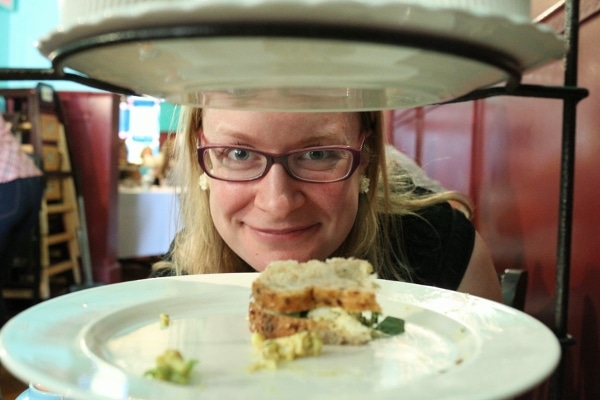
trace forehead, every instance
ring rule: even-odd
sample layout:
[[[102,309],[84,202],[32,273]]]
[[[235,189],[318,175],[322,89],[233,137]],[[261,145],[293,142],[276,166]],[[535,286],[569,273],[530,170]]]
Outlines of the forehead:
[[[206,109],[203,113],[203,130],[205,135],[212,137],[216,135],[231,135],[248,137],[281,135],[296,137],[319,137],[326,138],[330,136],[342,136],[350,138],[357,136],[360,130],[360,119],[359,114],[354,112],[342,113],[329,113],[269,112],[238,110],[228,110]]]

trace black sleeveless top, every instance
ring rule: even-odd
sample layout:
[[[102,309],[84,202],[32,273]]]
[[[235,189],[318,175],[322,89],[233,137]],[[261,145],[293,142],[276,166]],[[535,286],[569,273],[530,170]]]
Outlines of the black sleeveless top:
[[[452,207],[447,203],[442,203],[420,210],[417,216],[406,216],[401,219],[403,234],[404,251],[412,273],[411,277],[404,278],[410,282],[453,290],[457,289],[463,277],[470,260],[474,245],[475,231],[473,224],[462,212]],[[390,277],[380,276],[385,279],[394,279]]]
[[[453,208],[447,202],[428,207],[419,211],[418,216],[405,216],[401,218],[404,248],[407,260],[412,270],[412,277],[405,277],[405,281],[453,290],[457,289],[467,268],[473,249],[475,237],[475,230],[473,225],[462,212]],[[150,277],[173,276],[175,271],[167,268],[152,271]],[[392,277],[379,275],[381,279],[395,279]]]

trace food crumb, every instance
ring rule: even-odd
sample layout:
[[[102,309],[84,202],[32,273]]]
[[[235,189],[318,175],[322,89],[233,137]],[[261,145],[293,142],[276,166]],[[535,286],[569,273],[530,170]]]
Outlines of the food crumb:
[[[159,317],[160,317],[160,326],[161,328],[165,328],[169,326],[170,324],[170,317],[169,315],[165,313],[161,313]]]
[[[144,376],[159,380],[180,384],[188,384],[191,376],[191,372],[195,364],[197,364],[197,360],[190,360],[186,361],[178,350],[168,349],[156,358],[156,367],[145,372]]]

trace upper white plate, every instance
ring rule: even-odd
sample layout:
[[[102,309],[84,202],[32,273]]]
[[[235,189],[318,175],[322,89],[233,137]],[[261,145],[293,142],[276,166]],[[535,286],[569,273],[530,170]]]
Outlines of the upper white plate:
[[[560,351],[557,339],[543,324],[526,314],[499,304],[464,294],[406,283],[382,281],[378,299],[386,314],[406,319],[406,333],[394,338],[376,340],[366,346],[326,346],[321,356],[297,360],[274,371],[247,372],[247,368],[254,360],[246,318],[251,282],[258,274],[224,274],[150,279],[110,285],[77,292],[46,301],[23,312],[8,322],[0,333],[0,357],[4,366],[22,380],[41,384],[72,399],[247,399],[304,398],[387,399],[496,399],[512,397],[534,386],[550,374],[557,365]],[[168,348],[180,349],[186,358],[198,359],[200,363],[194,369],[191,386],[181,386],[142,378],[144,371],[154,366],[154,358]],[[160,312],[171,316],[171,326],[161,329],[158,322]]]
[[[174,103],[226,108],[246,108],[276,110],[364,110],[411,107],[453,99],[474,90],[507,80],[505,71],[485,63],[418,48],[347,40],[318,40],[278,37],[215,36],[204,38],[173,39],[167,37],[153,40],[111,44],[99,47],[86,47],[59,60],[58,66],[71,68],[93,78],[143,94],[166,99]],[[467,42],[506,54],[523,71],[563,57],[566,45],[550,28],[514,18],[510,19],[477,11],[429,8],[396,2],[370,4],[351,0],[296,2],[257,0],[248,4],[212,1],[196,3],[152,3],[152,7],[136,7],[120,10],[118,14],[85,19],[80,24],[58,29],[40,40],[37,48],[52,61],[68,47],[99,35],[133,29],[195,25],[206,23],[274,22],[307,24],[322,23],[335,27],[343,25],[358,28],[374,28],[391,34],[414,35],[435,35]]]

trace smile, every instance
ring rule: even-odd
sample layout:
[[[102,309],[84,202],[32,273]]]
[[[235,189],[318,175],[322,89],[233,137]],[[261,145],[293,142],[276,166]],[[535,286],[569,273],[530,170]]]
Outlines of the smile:
[[[317,228],[317,224],[309,225],[308,226],[296,227],[282,229],[262,228],[258,228],[247,225],[253,233],[260,237],[264,240],[295,240],[303,236],[314,232]]]

